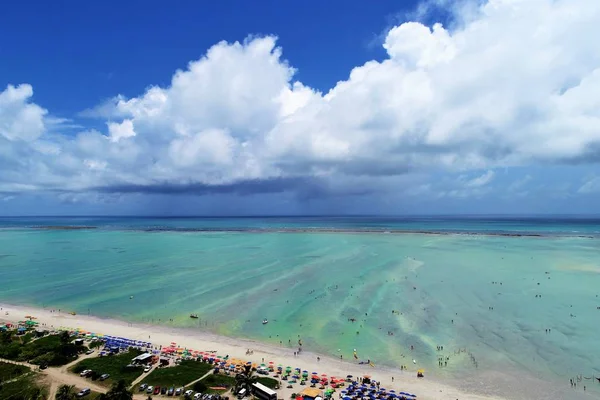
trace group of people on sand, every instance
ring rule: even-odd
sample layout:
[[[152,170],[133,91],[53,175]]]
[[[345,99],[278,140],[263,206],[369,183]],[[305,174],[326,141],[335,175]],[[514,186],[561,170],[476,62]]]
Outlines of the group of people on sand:
[[[576,388],[577,387],[577,383],[582,381],[582,376],[578,376],[574,378],[570,378],[570,384],[572,388]],[[586,391],[586,387],[587,386],[583,385],[583,390]],[[588,377],[587,379],[589,379]]]

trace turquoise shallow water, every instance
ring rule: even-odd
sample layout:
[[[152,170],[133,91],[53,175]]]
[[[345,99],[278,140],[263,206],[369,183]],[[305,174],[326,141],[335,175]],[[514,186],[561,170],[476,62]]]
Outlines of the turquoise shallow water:
[[[548,224],[549,237],[523,237],[368,233],[232,232],[140,231],[150,226],[177,228],[185,224],[177,220],[159,221],[137,220],[127,222],[67,221],[64,225],[99,225],[98,230],[53,230],[22,228],[36,225],[57,225],[56,220],[33,223],[12,219],[0,231],[0,302],[48,306],[108,317],[206,329],[227,335],[248,337],[292,348],[300,335],[305,349],[351,359],[354,347],[361,358],[387,365],[412,365],[412,360],[440,375],[456,376],[477,370],[468,353],[454,354],[461,347],[476,357],[478,369],[520,368],[547,379],[567,379],[578,374],[600,376],[600,309],[600,240],[593,237],[598,224]],[[290,226],[290,222],[254,220],[244,222],[249,227]],[[245,226],[243,220],[213,220],[211,229]],[[349,227],[329,221],[297,223],[297,226]],[[437,359],[439,355],[450,356],[449,366],[439,369]],[[453,220],[440,230],[460,231],[460,222]],[[521,231],[545,232],[543,227],[521,224]],[[511,231],[506,225],[495,227],[488,220],[486,230]],[[206,227],[207,222],[187,222],[185,228]],[[585,232],[587,237],[561,236],[571,231]],[[381,227],[405,229],[398,221]],[[199,313],[200,321],[189,319],[189,313]],[[466,221],[467,231],[478,231]],[[269,325],[261,325],[262,318],[269,318]],[[443,344],[443,353],[435,349]]]

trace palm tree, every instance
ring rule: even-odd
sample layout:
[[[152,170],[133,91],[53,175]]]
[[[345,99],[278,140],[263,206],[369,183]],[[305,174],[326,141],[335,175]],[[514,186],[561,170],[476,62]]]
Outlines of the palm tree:
[[[132,400],[133,396],[133,392],[128,389],[128,386],[124,380],[121,380],[112,386],[112,388],[104,395],[100,397],[104,400]]]
[[[57,400],[73,400],[75,399],[74,386],[72,385],[61,385],[58,389],[55,398]]]
[[[240,390],[245,388],[248,394],[252,392],[252,385],[258,381],[258,377],[254,375],[252,370],[250,366],[245,366],[244,372],[238,373],[235,378],[236,380],[235,389],[235,393],[239,393]]]

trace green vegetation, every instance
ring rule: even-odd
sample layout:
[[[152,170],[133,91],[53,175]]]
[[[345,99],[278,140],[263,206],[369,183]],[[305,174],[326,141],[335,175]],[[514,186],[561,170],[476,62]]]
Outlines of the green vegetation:
[[[130,351],[111,356],[96,357],[83,360],[70,368],[71,372],[78,374],[84,370],[89,369],[95,372],[97,377],[103,374],[110,374],[110,378],[105,381],[99,382],[101,384],[110,384],[122,380],[129,384],[139,376],[144,370],[140,367],[127,367],[130,363],[132,359],[142,353],[140,350],[130,350]]]
[[[90,342],[88,346],[91,349],[93,349],[102,347],[104,344],[104,342],[100,340],[94,340]]]
[[[5,383],[0,385],[0,399],[23,400],[40,400],[46,398],[46,390],[36,384],[33,376],[24,376],[16,380]]]
[[[120,381],[116,382],[106,394],[103,394],[98,397],[99,400],[131,400],[133,397],[133,392],[128,389],[129,384],[123,380],[118,380]]]
[[[211,370],[212,366],[208,364],[190,360],[183,360],[179,365],[172,367],[158,368],[154,369],[144,381],[151,385],[169,386],[179,387],[184,386],[201,377]]]
[[[262,384],[271,389],[278,389],[279,385],[279,381],[276,379],[268,377],[259,377],[257,381]]]
[[[13,336],[11,332],[3,332],[0,336],[0,357],[17,361],[27,361],[39,365],[60,366],[75,360],[84,349],[80,346],[75,345],[71,343],[71,338],[66,331],[61,334],[46,336],[36,340],[29,341],[29,338],[24,338],[27,343],[23,343],[21,337]]]
[[[12,364],[3,362],[0,362],[0,383],[8,381],[16,378],[26,373],[30,372],[30,368],[25,366]]]
[[[194,385],[194,390],[199,391],[203,393],[214,393],[221,394],[225,392],[234,387],[236,383],[236,379],[234,377],[225,375],[217,374],[213,374],[208,376]],[[223,387],[228,388],[225,390],[219,390],[211,389],[211,387]],[[199,388],[197,388],[201,390],[196,389],[197,384],[201,384]]]
[[[252,384],[258,382],[258,376],[254,375],[254,371],[252,371],[249,365],[244,367],[245,371],[242,373],[238,373],[235,378],[235,393],[239,392],[241,389],[245,388],[249,394],[252,392]]]
[[[58,389],[55,396],[55,400],[74,400],[75,398],[75,387],[72,385],[61,385]]]

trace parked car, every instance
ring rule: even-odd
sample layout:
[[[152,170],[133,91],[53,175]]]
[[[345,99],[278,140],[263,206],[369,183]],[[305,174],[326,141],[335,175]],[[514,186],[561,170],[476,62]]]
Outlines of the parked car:
[[[154,388],[154,387],[150,385],[150,386],[147,387],[146,393],[151,394],[153,394]]]
[[[184,396],[188,397],[192,396],[194,392],[192,391],[194,390],[187,390],[186,392],[185,390]]]
[[[147,366],[144,368],[144,372],[146,373],[150,371],[151,371],[151,366]]]
[[[167,391],[167,396],[173,396],[174,393],[175,395],[175,389],[172,385],[169,389],[168,393]]]
[[[167,393],[167,387],[162,387],[161,390],[161,394],[164,395]]]
[[[183,390],[183,389],[181,386],[179,389],[178,387],[175,391],[175,396],[180,396],[182,394]]]
[[[147,390],[145,389],[149,386],[145,383],[144,383],[140,385],[139,391],[142,392],[145,390]]]
[[[80,373],[81,378],[82,377],[87,377],[92,371],[88,369],[85,370]]]
[[[202,393],[196,393],[193,398],[195,400],[201,400],[202,396]]]
[[[77,397],[83,397],[88,395],[92,392],[91,391],[89,388],[85,388],[76,394]]]
[[[154,390],[153,394],[156,395],[160,394],[161,388],[160,386],[156,386],[154,389]]]
[[[100,381],[103,381],[109,378],[111,376],[108,374],[102,374],[99,378]]]
[[[88,349],[90,350],[87,350],[85,354],[88,355],[93,354],[94,352],[94,350],[92,349]]]

